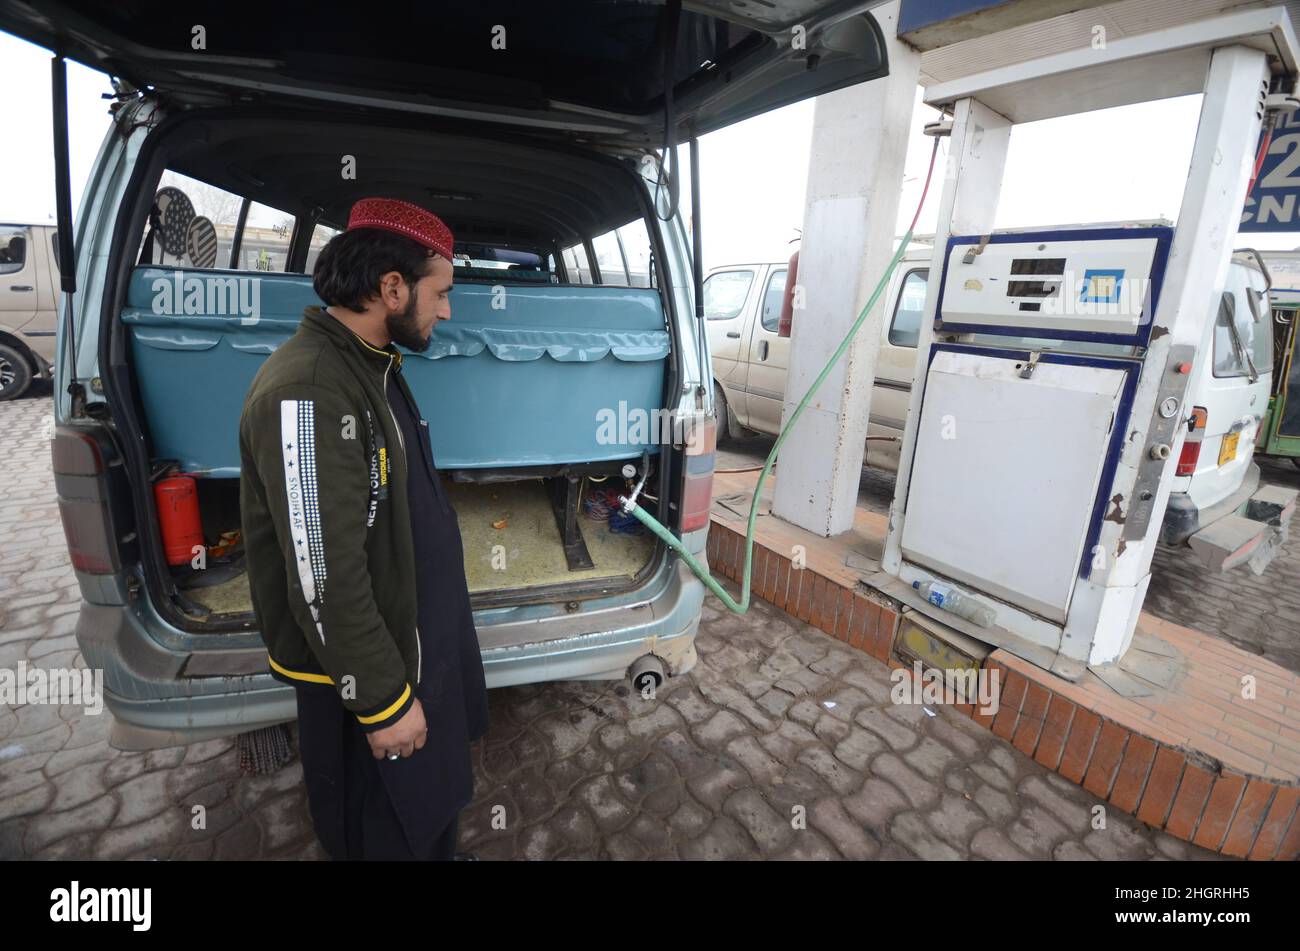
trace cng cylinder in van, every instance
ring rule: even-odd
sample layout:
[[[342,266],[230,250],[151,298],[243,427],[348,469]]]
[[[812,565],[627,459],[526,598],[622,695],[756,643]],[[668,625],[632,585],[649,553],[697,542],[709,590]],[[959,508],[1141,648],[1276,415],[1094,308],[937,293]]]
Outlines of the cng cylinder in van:
[[[169,565],[178,566],[190,562],[195,553],[195,546],[203,546],[203,539],[196,480],[190,476],[178,475],[158,481],[154,486],[155,500],[166,559]]]

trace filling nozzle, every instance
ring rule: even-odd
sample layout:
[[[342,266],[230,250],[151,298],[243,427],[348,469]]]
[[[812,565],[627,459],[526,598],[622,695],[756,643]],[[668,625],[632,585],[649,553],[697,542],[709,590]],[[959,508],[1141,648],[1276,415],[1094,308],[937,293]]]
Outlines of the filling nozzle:
[[[649,452],[644,451],[641,462],[641,476],[630,496],[619,495],[619,500],[622,504],[622,510],[624,514],[630,514],[636,506],[637,499],[644,487],[649,471]],[[631,480],[636,474],[636,468],[630,463],[623,467],[622,473],[625,478]]]

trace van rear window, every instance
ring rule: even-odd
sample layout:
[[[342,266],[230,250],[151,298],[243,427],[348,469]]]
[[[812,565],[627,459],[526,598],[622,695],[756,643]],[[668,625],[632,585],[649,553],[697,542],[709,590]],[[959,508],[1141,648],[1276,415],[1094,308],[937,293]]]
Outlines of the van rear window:
[[[1272,340],[1270,320],[1271,311],[1266,300],[1257,308],[1261,318],[1257,323],[1254,312],[1247,306],[1238,307],[1237,295],[1232,291],[1225,291],[1222,295],[1214,326],[1212,360],[1212,374],[1219,378],[1247,377],[1270,372],[1272,367]]]
[[[152,211],[142,234],[138,264],[168,266],[282,272],[287,271],[288,255],[296,223],[293,214],[245,198],[240,195],[168,169],[159,180]]]
[[[538,252],[520,249],[458,242],[454,250],[454,280],[544,283],[558,283],[558,279],[551,269],[547,260]]]

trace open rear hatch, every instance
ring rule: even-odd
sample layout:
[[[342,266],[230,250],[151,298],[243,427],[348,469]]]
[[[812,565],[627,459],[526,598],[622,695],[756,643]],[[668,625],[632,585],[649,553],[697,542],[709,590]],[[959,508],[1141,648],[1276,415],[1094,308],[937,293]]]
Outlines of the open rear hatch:
[[[426,351],[404,352],[398,368],[427,418],[432,452],[459,518],[467,579],[476,608],[585,599],[631,590],[651,578],[660,560],[655,540],[636,520],[617,511],[616,494],[630,491],[628,470],[650,480],[646,503],[657,511],[676,459],[640,421],[663,419],[666,395],[675,392],[672,336],[660,287],[560,283],[561,274],[528,276],[527,271],[458,266],[449,322],[436,326]],[[117,416],[142,429],[174,598],[188,628],[215,630],[246,623],[252,608],[239,537],[239,427],[244,394],[267,356],[295,332],[304,307],[319,302],[305,273],[219,271],[155,262],[134,267],[118,325],[128,352],[130,383],[139,396],[139,408],[117,402]],[[258,314],[246,318],[214,291],[237,282],[256,282]],[[194,292],[183,309],[162,300],[178,280]]]
[[[775,108],[887,74],[883,36],[869,11],[879,0],[763,0],[759,3],[606,0],[557,4],[495,1],[455,7],[404,5],[397,15],[354,5],[323,12],[298,2],[253,14],[238,5],[198,0],[183,7],[151,0],[65,4],[0,0],[0,28],[115,76],[124,98],[142,90],[171,125],[189,123],[214,133],[226,118],[283,116],[307,124],[356,123],[427,134],[475,136],[569,155],[569,167],[596,151],[625,157],[664,147]],[[461,479],[454,451],[445,449],[467,540],[467,574],[478,604],[491,603],[503,583],[489,555],[500,546],[510,563],[511,600],[553,599],[557,589],[624,590],[637,585],[657,561],[652,539],[610,527],[597,488],[620,485],[624,460],[570,446],[568,454],[542,459],[544,474],[504,484]],[[221,400],[243,393],[223,356],[227,348],[246,358],[235,367],[243,374],[268,347],[243,338],[254,328],[226,320],[197,342],[190,330],[152,326],[150,275],[126,262],[112,278],[115,332],[129,379],[110,366],[113,392],[141,403],[142,420],[127,420],[123,403],[117,424],[146,436],[151,456],[130,463],[137,478],[155,479],[160,464],[178,461],[178,471],[199,473],[205,544],[217,550],[236,522],[235,471],[226,460],[185,453],[186,431],[213,437],[239,419]],[[241,177],[238,156],[200,135],[187,151],[182,170],[308,221],[338,222],[352,196],[336,171],[318,186],[287,176]],[[575,391],[653,413],[676,388],[666,342],[648,356],[642,340],[628,354],[611,349],[618,385],[572,386],[577,376],[600,373],[600,361],[580,361],[549,368],[565,395],[551,404],[592,415]],[[172,579],[191,622],[248,616],[236,551],[225,573],[201,568],[214,583],[199,591],[189,565],[173,565]],[[180,380],[206,397],[187,405],[217,414],[213,426],[189,420],[167,445],[168,397]],[[441,208],[444,199],[490,212],[470,176],[489,174],[480,160],[457,167],[478,200],[401,192],[402,174],[383,175],[384,190]],[[671,300],[657,288],[619,291],[624,310],[649,313],[663,326]],[[285,279],[285,319],[300,313],[310,279],[266,275],[266,292]],[[681,476],[671,452],[654,461],[660,495]],[[515,385],[532,364],[510,357],[508,395],[527,391]],[[576,211],[562,216],[575,236],[554,232],[566,242],[585,232]],[[649,327],[599,326],[588,331],[617,337]],[[297,181],[297,195],[273,195],[276,181]],[[462,349],[442,366],[471,369]],[[348,139],[349,151],[364,152],[368,138]],[[532,457],[496,461],[521,467],[539,463]],[[495,177],[504,145],[487,161]],[[466,301],[458,300],[458,328],[465,321]],[[481,224],[451,212],[459,227]],[[563,176],[542,164],[532,174]],[[585,554],[574,547],[574,535],[585,537]],[[566,526],[555,512],[578,513]],[[583,296],[600,295],[606,288],[583,288]],[[263,318],[259,333],[277,329]],[[513,200],[516,217],[529,209]],[[606,301],[601,314],[618,314]]]
[[[322,9],[300,2],[251,13],[245,5],[198,0],[181,5],[157,0],[95,0],[73,4],[0,0],[0,28],[118,77],[140,90],[151,87],[167,105],[199,106],[292,100],[328,109],[343,104],[378,110],[401,110],[514,127],[609,147],[638,149],[705,133],[780,106],[884,75],[888,69],[880,29],[867,10],[881,1],[765,0],[751,3],[703,0],[683,4],[622,0],[549,4],[528,0],[453,5],[403,4],[395,14],[358,3]],[[672,82],[666,98],[664,76],[671,71]]]

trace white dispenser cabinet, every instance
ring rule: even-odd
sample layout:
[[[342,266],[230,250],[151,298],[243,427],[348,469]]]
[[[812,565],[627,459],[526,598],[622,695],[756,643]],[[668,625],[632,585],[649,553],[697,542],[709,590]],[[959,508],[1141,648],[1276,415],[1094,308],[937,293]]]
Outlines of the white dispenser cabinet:
[[[1300,71],[1297,43],[1286,9],[1252,7],[993,68],[927,86],[924,101],[951,114],[951,136],[897,482],[879,576],[870,583],[952,627],[1072,679],[1122,656],[1131,641],[1149,581],[1151,562],[1185,430],[1187,381],[1206,325],[1217,311],[1270,94],[1291,95]],[[1204,94],[1176,227],[1101,227],[1037,233],[994,233],[1013,126],[1017,124],[1193,93]],[[925,601],[912,586],[945,582],[976,602],[959,617]],[[1055,188],[1106,190],[1114,183],[1075,175],[1057,178]],[[1133,165],[1149,164],[1148,156],[1133,150]]]
[[[1098,624],[1108,625],[1111,645],[1127,644],[1144,596],[1148,575],[1111,575],[1118,554],[1149,536],[1161,477],[1186,414],[1181,406],[1193,349],[1167,345],[1149,362],[1151,338],[1173,236],[1170,227],[1133,226],[950,237],[945,250],[923,379],[899,544],[901,594],[915,582],[941,581],[995,611],[995,629],[981,629],[936,608],[934,617],[1077,676],[1090,660]],[[1151,420],[1134,419],[1135,398],[1143,376],[1159,389],[1160,409]]]
[[[1095,544],[1101,479],[1130,372],[1126,368],[1039,361],[1030,377],[1021,377],[1026,357],[941,349],[932,361],[917,445],[902,551],[909,560],[1049,619],[1064,623],[1076,575],[1090,566],[1089,540]]]

